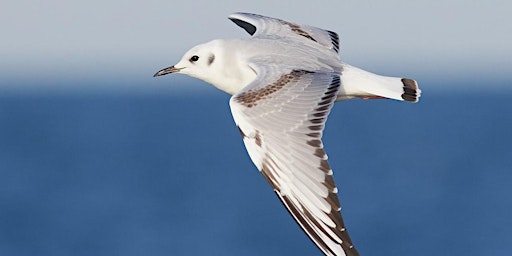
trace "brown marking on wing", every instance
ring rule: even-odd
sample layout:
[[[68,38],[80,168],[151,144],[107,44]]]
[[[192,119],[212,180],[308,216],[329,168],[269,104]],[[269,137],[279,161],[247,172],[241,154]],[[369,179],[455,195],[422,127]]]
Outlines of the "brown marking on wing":
[[[262,141],[261,136],[259,132],[260,131],[256,131],[255,140],[256,146],[257,144],[260,148],[262,145]]]
[[[313,73],[313,72],[302,70],[295,70],[290,73],[283,75],[277,80],[273,83],[258,89],[254,90],[250,90],[242,93],[235,98],[236,101],[245,106],[250,108],[256,106],[260,100],[266,99],[267,97],[280,90],[290,83],[290,82],[298,80],[303,74]]]
[[[315,42],[317,42],[311,35],[302,29],[301,28],[299,25],[289,22],[281,20],[282,23],[290,27],[293,32],[299,35],[307,38]]]
[[[323,184],[328,188],[329,194],[324,200],[331,206],[331,210],[329,214],[331,220],[335,223],[336,227],[334,228],[328,228],[342,240],[341,246],[347,255],[358,255],[357,249],[355,249],[348,233],[341,215],[341,209],[338,196],[337,195],[337,189],[332,174],[332,170],[327,160],[325,160],[327,157],[322,144],[314,140],[310,140],[307,144],[316,148],[314,155],[320,158],[318,170],[319,169],[326,174]],[[322,229],[322,227],[309,211],[302,207],[308,219],[312,221],[317,228]],[[324,251],[331,251],[322,241],[316,241],[317,245],[323,248]],[[308,225],[300,216],[295,218],[297,222],[302,222],[301,225]],[[312,240],[318,239],[316,234],[309,233]],[[308,233],[312,229],[306,226],[305,231]],[[330,236],[328,232],[325,232],[326,235]]]
[[[237,127],[243,139],[244,138],[245,139],[247,137],[245,133],[244,133],[240,127],[240,126],[237,125]]]
[[[319,230],[333,241],[341,246],[346,255],[352,256],[359,255],[353,245],[342,218],[339,200],[337,193],[338,191],[332,174],[332,170],[327,160],[327,156],[323,148],[323,144],[321,138],[325,120],[333,101],[336,99],[336,94],[338,89],[341,84],[339,77],[334,77],[330,86],[324,96],[315,108],[314,112],[308,121],[310,131],[304,134],[312,139],[306,141],[307,145],[313,148],[313,155],[319,158],[317,168],[326,174],[322,184],[328,189],[329,193],[324,199],[331,207],[331,211],[327,213],[336,226],[330,227],[315,218],[309,210],[301,203],[297,205],[288,197],[291,195],[281,194],[280,187],[278,183],[279,174],[278,165],[270,155],[266,155],[260,170],[264,177],[274,190],[285,207],[313,242],[325,253],[334,255],[335,253],[315,230]],[[260,135],[257,131],[254,142],[258,145],[261,141]],[[337,240],[343,241],[338,244]]]

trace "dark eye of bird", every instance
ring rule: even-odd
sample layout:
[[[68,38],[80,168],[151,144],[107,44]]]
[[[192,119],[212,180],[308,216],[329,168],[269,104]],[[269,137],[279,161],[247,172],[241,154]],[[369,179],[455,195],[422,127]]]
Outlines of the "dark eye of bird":
[[[195,55],[191,57],[190,60],[192,62],[194,62],[198,60],[200,58],[196,55]]]

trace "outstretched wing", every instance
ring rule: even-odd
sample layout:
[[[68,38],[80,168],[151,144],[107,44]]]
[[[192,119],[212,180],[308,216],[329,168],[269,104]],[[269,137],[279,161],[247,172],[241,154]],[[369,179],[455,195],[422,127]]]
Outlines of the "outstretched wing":
[[[273,188],[279,198],[297,222],[316,245],[327,255],[358,255],[345,228],[340,211],[341,209],[337,194],[337,190],[321,139],[325,123],[340,87],[340,74],[315,72],[289,69],[261,63],[256,64],[252,63],[251,67],[258,73],[257,79],[231,98],[230,104],[233,117],[243,137],[246,148],[253,162]]]
[[[286,37],[298,40],[302,40],[310,42],[315,42],[337,53],[339,52],[339,37],[337,33],[330,31],[314,27],[313,26],[301,25],[279,19],[248,13],[234,13],[227,17],[248,32],[251,36],[258,37],[271,36],[284,38]]]

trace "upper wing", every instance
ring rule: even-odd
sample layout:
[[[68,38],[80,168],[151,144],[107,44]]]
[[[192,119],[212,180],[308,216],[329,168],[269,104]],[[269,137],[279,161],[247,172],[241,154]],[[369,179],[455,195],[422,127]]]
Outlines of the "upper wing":
[[[231,98],[230,104],[233,117],[243,137],[246,148],[253,162],[273,188],[275,192],[297,222],[317,246],[327,255],[358,255],[345,228],[340,211],[341,209],[337,194],[337,190],[321,139],[325,123],[340,87],[339,73],[321,73],[302,70],[283,70],[275,66],[262,63],[250,66],[258,73],[257,79]]]
[[[243,13],[234,13],[227,17],[250,34],[256,37],[259,36],[269,36],[286,37],[311,42],[315,42],[338,53],[339,49],[339,36],[334,32],[314,27],[313,26],[301,25],[274,18],[267,17],[255,14]]]

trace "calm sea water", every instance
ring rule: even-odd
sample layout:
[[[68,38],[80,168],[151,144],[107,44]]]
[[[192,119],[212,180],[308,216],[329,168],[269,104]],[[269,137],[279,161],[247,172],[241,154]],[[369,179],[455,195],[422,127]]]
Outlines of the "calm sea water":
[[[0,255],[307,255],[321,254],[298,227],[250,161],[229,111],[227,95],[134,95],[69,93],[65,94],[0,95]],[[324,139],[340,192],[344,218],[352,238],[362,255],[510,255],[512,251],[512,114],[510,95],[447,92],[425,93],[419,105],[381,100],[366,101],[356,100],[337,104],[330,117]]]

